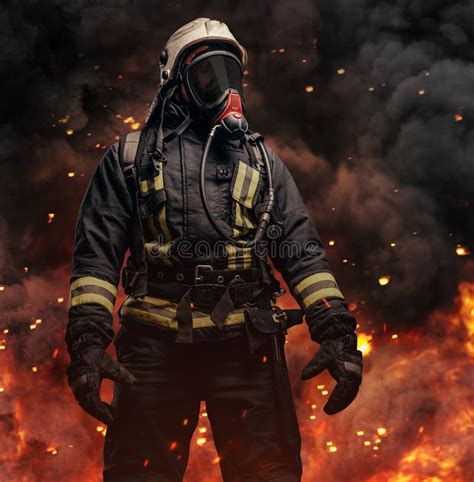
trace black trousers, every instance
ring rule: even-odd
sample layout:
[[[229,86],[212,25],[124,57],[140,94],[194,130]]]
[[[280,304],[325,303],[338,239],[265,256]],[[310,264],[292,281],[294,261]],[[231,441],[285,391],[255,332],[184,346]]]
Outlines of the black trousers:
[[[220,468],[225,482],[258,482],[262,481],[297,482],[301,480],[300,441],[295,413],[278,413],[270,342],[253,354],[249,353],[245,336],[224,340],[197,343],[189,345],[176,344],[152,328],[125,326],[121,331],[116,342],[118,358],[137,378],[138,382],[133,387],[124,387],[116,384],[114,400],[115,421],[108,427],[104,451],[104,482],[182,482],[188,460],[190,440],[198,422],[201,400],[205,401],[216,447],[220,460]],[[293,421],[290,435],[282,432],[281,416]]]

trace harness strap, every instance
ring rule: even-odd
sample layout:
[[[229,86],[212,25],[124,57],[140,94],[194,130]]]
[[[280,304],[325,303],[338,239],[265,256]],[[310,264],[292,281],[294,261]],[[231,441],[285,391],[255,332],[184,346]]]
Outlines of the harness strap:
[[[119,159],[128,189],[134,205],[134,209],[132,225],[132,242],[130,247],[131,255],[127,261],[127,265],[122,272],[122,281],[126,294],[136,297],[142,297],[146,295],[147,289],[147,265],[145,259],[143,229],[140,213],[139,194],[139,190],[137,172],[135,160],[139,158],[143,152],[145,141],[145,130],[128,134],[120,140],[119,147]]]

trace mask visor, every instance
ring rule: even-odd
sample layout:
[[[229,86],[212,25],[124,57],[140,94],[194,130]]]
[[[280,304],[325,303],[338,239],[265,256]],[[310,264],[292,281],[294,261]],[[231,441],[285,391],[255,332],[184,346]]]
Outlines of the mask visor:
[[[242,94],[242,80],[243,74],[241,65],[236,56],[226,52],[211,52],[198,58],[190,64],[186,78],[189,90],[197,104],[205,108],[210,108],[220,103],[228,92],[232,90]]]

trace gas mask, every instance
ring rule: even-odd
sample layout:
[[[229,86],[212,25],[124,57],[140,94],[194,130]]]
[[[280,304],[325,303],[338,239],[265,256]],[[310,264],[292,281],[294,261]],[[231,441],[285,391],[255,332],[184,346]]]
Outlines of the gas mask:
[[[241,139],[248,130],[248,125],[244,115],[244,110],[242,100],[242,89],[243,69],[242,64],[238,57],[230,52],[222,50],[215,50],[198,55],[188,64],[183,65],[181,76],[184,88],[189,99],[190,105],[197,114],[197,117],[210,123],[210,127],[219,126],[219,131],[226,137],[233,140]]]

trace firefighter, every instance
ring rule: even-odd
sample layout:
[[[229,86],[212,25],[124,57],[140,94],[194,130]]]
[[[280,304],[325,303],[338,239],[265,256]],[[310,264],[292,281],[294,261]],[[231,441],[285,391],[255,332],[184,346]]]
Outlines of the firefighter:
[[[304,313],[311,337],[320,346],[301,374],[306,381],[327,369],[338,382],[323,410],[332,415],[346,408],[357,395],[362,373],[362,358],[354,331],[356,323],[331,271],[316,228],[284,163],[264,144],[261,136],[248,129],[242,93],[242,82],[248,54],[223,22],[200,17],[172,34],[160,58],[160,85],[143,130],[129,134],[109,149],[93,175],[78,214],[66,342],[72,359],[67,371],[70,386],[81,408],[108,426],[104,451],[104,481],[181,481],[187,466],[190,440],[199,420],[201,401],[205,401],[224,481],[301,481],[300,438],[283,349],[286,330],[301,319],[302,311],[282,311],[274,302],[281,291],[267,260],[279,270]],[[121,279],[127,296],[119,311],[121,327],[114,340],[112,318],[124,256],[129,249],[130,253]],[[102,378],[116,382],[111,406],[99,398]],[[106,350],[113,338],[118,358],[114,360]]]

